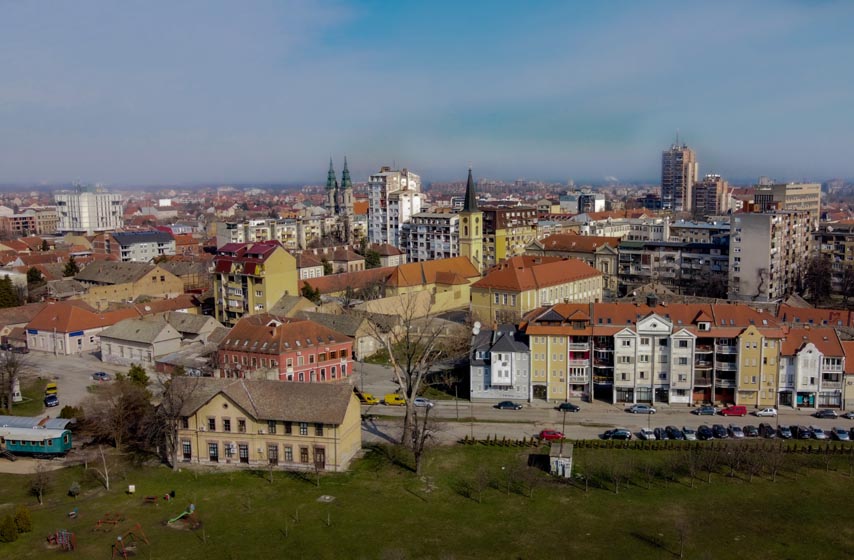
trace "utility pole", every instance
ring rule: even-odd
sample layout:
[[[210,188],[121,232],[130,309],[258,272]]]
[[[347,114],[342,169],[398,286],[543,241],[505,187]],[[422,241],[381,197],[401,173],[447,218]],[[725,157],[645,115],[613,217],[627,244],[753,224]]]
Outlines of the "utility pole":
[[[559,454],[562,457],[564,441],[566,438],[565,428],[566,422],[566,415],[567,411],[565,408],[563,411],[562,429],[562,433],[561,431],[563,437],[561,437]]]

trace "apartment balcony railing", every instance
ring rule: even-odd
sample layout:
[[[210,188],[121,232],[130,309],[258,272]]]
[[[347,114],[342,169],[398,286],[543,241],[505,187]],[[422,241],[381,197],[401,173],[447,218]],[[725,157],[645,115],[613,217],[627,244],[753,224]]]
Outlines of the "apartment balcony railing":
[[[723,345],[715,345],[716,352],[725,354],[730,353],[737,353],[737,346]]]
[[[567,348],[571,351],[589,351],[590,347],[590,343],[570,343]]]
[[[571,375],[573,376],[569,376],[569,382],[572,383],[578,384],[583,383],[588,383],[590,379],[591,378],[587,375]]]
[[[708,344],[699,344],[695,346],[695,352],[698,353],[712,353],[714,349],[712,345]]]
[[[727,388],[732,388],[736,387],[736,381],[733,379],[729,379],[723,378],[725,379],[717,379],[715,383],[716,387]]]
[[[839,372],[839,373],[843,372],[843,366],[840,364],[831,364],[823,363],[822,366],[822,371],[825,372]]]
[[[612,384],[614,380],[613,375],[593,375],[593,382],[599,384]]]
[[[694,364],[694,368],[697,369],[711,369],[713,365],[713,361],[696,361]]]
[[[738,364],[734,362],[717,362],[715,365],[715,369],[721,371],[738,371]]]
[[[568,365],[571,366],[576,367],[581,366],[585,366],[585,367],[589,365],[590,361],[589,359],[571,359],[569,360],[568,361]]]
[[[842,382],[836,381],[837,382],[831,381],[821,381],[821,390],[841,390],[843,386]]]

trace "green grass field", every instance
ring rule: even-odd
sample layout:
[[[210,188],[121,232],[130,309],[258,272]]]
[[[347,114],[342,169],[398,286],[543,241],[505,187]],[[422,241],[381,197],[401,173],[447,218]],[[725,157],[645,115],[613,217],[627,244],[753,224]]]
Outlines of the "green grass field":
[[[21,388],[21,393],[24,398],[23,402],[14,404],[12,414],[19,416],[35,416],[41,414],[45,407],[43,406],[44,393],[47,380],[40,378],[29,379],[23,382]]]
[[[45,548],[45,535],[61,527],[76,532],[80,558],[109,558],[115,536],[139,524],[152,543],[138,547],[138,558],[337,558],[678,558],[681,531],[685,558],[787,558],[834,559],[854,557],[854,515],[851,508],[854,485],[847,457],[836,458],[828,465],[811,456],[792,455],[774,483],[764,474],[749,482],[741,472],[731,479],[721,466],[709,485],[701,473],[692,488],[684,475],[675,483],[661,476],[646,478],[639,466],[650,461],[663,467],[672,452],[611,449],[582,449],[575,454],[580,466],[629,460],[634,465],[629,484],[616,493],[606,477],[585,492],[583,485],[562,483],[522,466],[532,449],[456,445],[431,451],[423,478],[399,466],[394,448],[373,449],[346,474],[322,476],[319,488],[314,477],[275,472],[271,484],[268,472],[173,472],[165,467],[123,467],[113,473],[113,489],[107,493],[82,466],[56,471],[44,507],[27,493],[30,476],[0,476],[0,516],[10,512],[18,502],[32,506],[34,531],[9,544],[0,544],[0,558],[42,558],[62,554]],[[202,528],[194,531],[169,528],[164,523],[191,503],[195,503]],[[97,533],[92,527],[109,512],[120,512],[126,519],[115,529]],[[173,489],[177,500],[144,505],[144,495],[163,495]],[[65,495],[74,480],[80,481],[83,491],[76,500]],[[65,513],[78,506],[80,517],[70,521]],[[332,503],[317,502],[321,494],[335,497]],[[126,495],[127,484],[136,484],[136,495]]]

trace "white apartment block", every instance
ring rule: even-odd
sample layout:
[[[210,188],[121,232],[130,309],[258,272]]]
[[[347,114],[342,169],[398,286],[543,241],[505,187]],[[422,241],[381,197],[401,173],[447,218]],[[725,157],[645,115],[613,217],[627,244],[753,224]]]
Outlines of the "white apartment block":
[[[408,223],[400,225],[400,241],[399,248],[406,256],[407,262],[425,261],[449,258],[459,256],[459,218],[458,214],[444,213],[422,212],[412,216]]]
[[[81,189],[76,193],[60,193],[54,195],[59,221],[58,231],[80,233],[91,235],[95,233],[119,229],[123,226],[123,202],[122,195],[113,193],[97,192]]]
[[[421,180],[419,176],[405,169],[399,170],[392,170],[388,167],[382,167],[379,173],[371,175],[369,179],[368,239],[370,243],[388,243],[396,247],[400,245],[400,229],[401,225],[408,222],[413,215],[421,212],[423,197],[421,190]]]

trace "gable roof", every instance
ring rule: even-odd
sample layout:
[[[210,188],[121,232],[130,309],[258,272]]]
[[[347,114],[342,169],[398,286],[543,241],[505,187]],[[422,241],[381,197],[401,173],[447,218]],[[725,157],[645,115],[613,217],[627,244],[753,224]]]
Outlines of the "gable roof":
[[[180,333],[185,333],[198,334],[208,330],[212,330],[218,326],[222,326],[217,320],[209,316],[170,311],[164,314],[165,320]]]
[[[141,316],[135,309],[124,309],[99,313],[85,303],[78,301],[69,300],[61,302],[48,302],[45,306],[27,325],[27,329],[65,333],[81,331],[113,325],[124,319]]]
[[[180,339],[181,335],[175,328],[168,324],[164,317],[159,316],[155,317],[151,317],[123,320],[104,330],[100,333],[100,337],[150,344],[161,338],[176,338]]]
[[[360,328],[367,319],[365,317],[352,314],[333,314],[314,312],[302,312],[301,316],[308,320],[324,326],[335,331],[351,337],[356,337]]]
[[[330,344],[352,342],[346,335],[309,320],[290,318],[265,313],[241,318],[219,345],[220,351],[232,351],[278,355],[282,353],[326,346]]]
[[[512,257],[489,271],[485,277],[473,284],[473,288],[492,289],[500,289],[520,292],[563,284],[573,281],[601,276],[601,272],[582,261],[577,259],[567,259],[556,257],[537,257],[526,255]]]
[[[590,236],[585,236],[572,233],[559,233],[548,236],[538,242],[544,250],[587,253],[593,253],[603,246],[608,246],[613,248],[617,248],[622,240],[618,237]]]
[[[86,267],[75,276],[75,279],[82,282],[90,282],[103,285],[104,284],[111,285],[135,282],[157,267],[149,263],[133,262],[109,261],[101,261],[99,262],[94,262]]]
[[[844,356],[843,346],[833,328],[825,327],[808,327],[789,329],[782,343],[781,351],[781,355],[790,356],[796,355],[806,344],[811,343],[826,357],[840,357]]]
[[[191,377],[178,377],[172,380],[170,390],[181,392],[187,395],[181,414],[185,416],[191,415],[215,397],[221,394],[236,404],[256,420],[268,420],[317,423],[340,425],[354,396],[349,383],[305,383],[264,380]]]
[[[813,325],[818,326],[823,325],[835,327],[854,327],[854,313],[850,310],[825,309],[805,308],[797,307],[786,304],[780,304],[777,314],[777,319],[782,322],[792,325]]]

